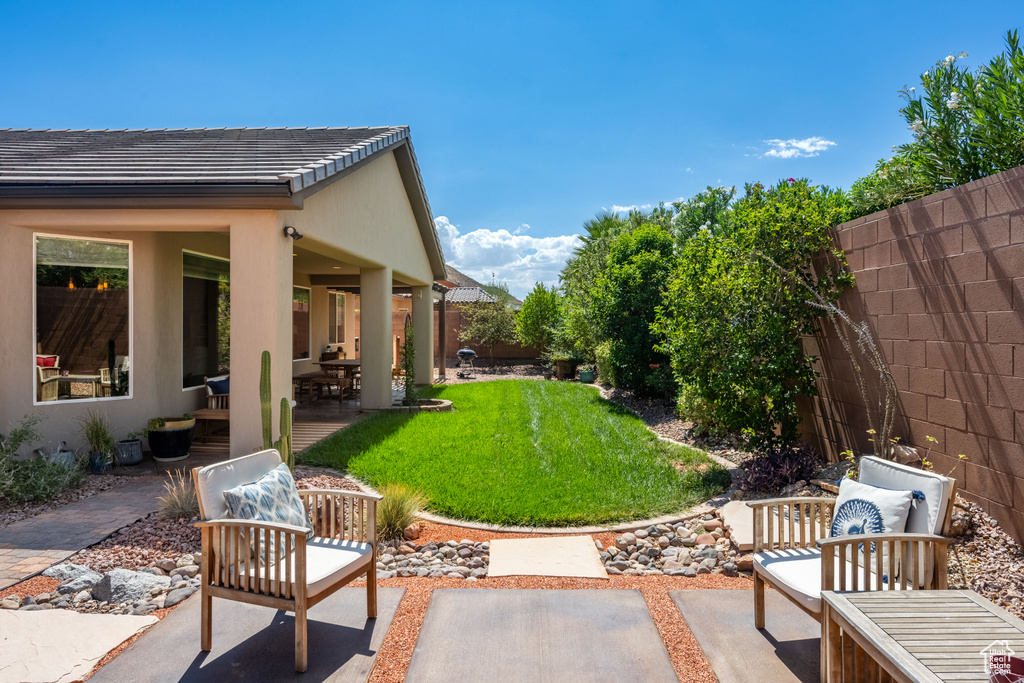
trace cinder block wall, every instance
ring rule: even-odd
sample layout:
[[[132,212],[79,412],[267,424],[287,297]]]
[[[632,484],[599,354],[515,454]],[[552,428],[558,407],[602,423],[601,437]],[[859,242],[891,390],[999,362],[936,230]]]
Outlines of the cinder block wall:
[[[1019,539],[1024,538],[1024,246],[1024,166],[837,226],[834,231],[856,277],[856,288],[845,294],[840,305],[856,319],[869,322],[898,386],[900,399],[894,434],[923,453],[929,448],[928,436],[936,438],[930,458],[941,474],[953,469],[966,496],[978,502]],[[804,406],[804,434],[834,460],[843,448],[871,452],[864,406],[847,353],[826,321],[817,337],[804,340],[807,351],[820,356],[819,397],[809,400]],[[877,380],[871,377],[869,403],[877,404]],[[969,457],[967,464],[957,464],[960,452]]]

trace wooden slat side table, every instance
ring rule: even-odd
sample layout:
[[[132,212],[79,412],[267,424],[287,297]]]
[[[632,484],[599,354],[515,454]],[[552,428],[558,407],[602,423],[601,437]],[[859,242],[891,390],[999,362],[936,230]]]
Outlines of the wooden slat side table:
[[[938,683],[944,681],[973,681],[987,683],[986,660],[982,652],[994,644],[1020,653],[1024,652],[1024,622],[972,591],[966,590],[927,591],[922,590],[888,591],[866,592],[822,591],[822,680],[831,683],[849,683],[853,681],[897,681],[901,683]]]

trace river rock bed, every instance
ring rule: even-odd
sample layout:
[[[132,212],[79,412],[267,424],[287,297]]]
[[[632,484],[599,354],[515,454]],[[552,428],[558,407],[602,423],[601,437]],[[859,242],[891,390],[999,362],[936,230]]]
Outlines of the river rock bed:
[[[0,601],[0,609],[27,611],[51,609],[67,609],[83,613],[147,615],[159,609],[172,607],[193,594],[199,589],[200,581],[196,577],[201,559],[198,555],[187,554],[175,561],[167,559],[158,561],[158,565],[139,571],[117,568],[105,573],[96,572],[86,566],[72,563],[57,564],[43,571],[43,576],[61,581],[55,590],[25,597],[9,596]]]

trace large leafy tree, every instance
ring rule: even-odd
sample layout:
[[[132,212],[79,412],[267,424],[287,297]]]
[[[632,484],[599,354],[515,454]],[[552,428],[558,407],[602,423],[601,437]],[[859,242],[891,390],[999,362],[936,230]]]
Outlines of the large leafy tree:
[[[657,310],[663,303],[663,293],[670,279],[674,261],[673,237],[661,227],[644,226],[633,232],[621,234],[611,245],[606,269],[597,281],[597,311],[602,335],[611,342],[610,358],[618,385],[634,390],[640,396],[658,396],[665,392],[668,357],[655,348],[658,340],[651,328]]]
[[[803,355],[800,336],[813,333],[823,311],[812,304],[815,292],[828,302],[837,301],[843,287],[853,284],[841,252],[833,251],[830,228],[849,216],[848,203],[843,193],[791,179],[766,190],[761,184],[747,185],[747,195],[733,207],[729,229],[719,234],[709,230],[697,231],[685,244],[654,329],[664,339],[658,348],[670,356],[677,381],[705,401],[712,415],[725,429],[750,433],[755,448],[764,448],[776,442],[791,443],[798,437],[797,395],[815,393],[815,358]],[[820,258],[831,251],[831,259]]]
[[[526,297],[516,319],[516,334],[518,338],[524,345],[536,347],[543,353],[551,349],[556,331],[560,322],[560,298],[556,287],[547,287],[542,283],[537,283],[534,288]]]
[[[501,289],[490,301],[482,301],[461,305],[461,312],[466,321],[459,333],[460,341],[476,340],[488,348],[491,367],[494,368],[494,347],[501,343],[511,344],[515,342],[516,336],[515,322],[516,313],[510,304],[511,297],[506,290]]]

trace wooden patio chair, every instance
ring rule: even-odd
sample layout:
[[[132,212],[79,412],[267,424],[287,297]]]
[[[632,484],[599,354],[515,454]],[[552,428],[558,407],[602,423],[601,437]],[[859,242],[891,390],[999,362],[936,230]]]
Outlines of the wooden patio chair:
[[[295,613],[295,669],[303,673],[307,667],[307,610],[326,598],[348,583],[365,575],[368,619],[377,615],[376,568],[376,505],[381,496],[338,490],[297,490],[313,526],[313,539],[307,539],[307,529],[299,526],[229,518],[223,492],[240,485],[255,482],[282,463],[279,453],[272,449],[192,470],[202,521],[195,525],[201,529],[201,649],[208,652],[212,647],[212,601],[214,597],[269,607]]]
[[[830,498],[800,497],[747,502],[754,514],[754,612],[756,629],[765,628],[765,583],[770,585],[817,621],[821,621],[821,590],[869,591],[882,590],[945,589],[947,584],[947,545],[953,539],[947,538],[956,488],[955,480],[930,472],[870,456],[860,459],[858,481],[875,487],[900,491],[912,491],[923,496],[911,506],[904,533],[858,534],[828,537],[836,500]]]
[[[41,402],[52,401],[58,400],[59,392],[59,383],[61,376],[61,369],[58,367],[47,367],[37,366],[37,400]]]

